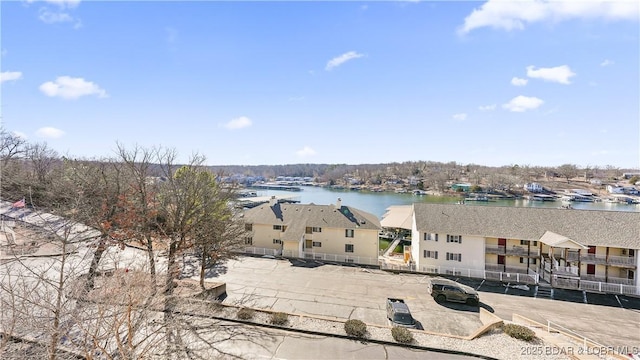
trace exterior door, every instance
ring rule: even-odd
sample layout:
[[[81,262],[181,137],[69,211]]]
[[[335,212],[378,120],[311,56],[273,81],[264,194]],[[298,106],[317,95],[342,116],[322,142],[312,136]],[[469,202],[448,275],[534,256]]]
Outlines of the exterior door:
[[[594,246],[589,246],[588,250],[588,254],[595,254],[596,252],[596,247]]]
[[[505,256],[503,255],[498,255],[498,264],[500,265],[504,265],[505,263]]]
[[[595,264],[587,264],[587,274],[590,275],[595,275]]]
[[[311,249],[312,247],[312,240],[308,239],[306,240],[305,241],[305,248],[307,249]]]
[[[499,238],[498,241],[498,245],[501,247],[505,247],[506,245],[506,239],[504,238]]]

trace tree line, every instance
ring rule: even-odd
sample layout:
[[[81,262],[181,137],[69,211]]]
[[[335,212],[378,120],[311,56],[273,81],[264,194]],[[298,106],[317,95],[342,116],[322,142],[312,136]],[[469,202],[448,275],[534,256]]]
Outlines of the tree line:
[[[6,237],[0,249],[1,314],[0,319],[0,357],[22,356],[53,359],[75,355],[86,358],[143,358],[159,354],[168,359],[220,355],[213,347],[214,341],[201,339],[202,331],[219,332],[222,326],[200,327],[186,321],[177,309],[185,310],[176,292],[179,281],[189,274],[185,274],[185,257],[195,259],[201,294],[207,294],[206,278],[209,270],[233,257],[244,243],[246,233],[240,210],[231,204],[237,193],[235,187],[221,184],[217,179],[221,176],[205,165],[205,157],[195,154],[184,164],[178,164],[176,150],[163,148],[126,148],[119,143],[114,157],[88,160],[60,157],[45,144],[31,144],[16,136],[2,131],[1,161],[3,201],[25,199],[26,209],[11,209],[17,214],[26,213],[30,220],[5,218],[2,229]],[[30,353],[14,354],[15,339],[36,339],[44,350],[36,356]],[[147,255],[143,266],[123,263],[124,248]],[[45,249],[52,256],[39,256]],[[102,272],[105,267],[110,269],[109,274]],[[66,354],[63,349],[76,349]]]

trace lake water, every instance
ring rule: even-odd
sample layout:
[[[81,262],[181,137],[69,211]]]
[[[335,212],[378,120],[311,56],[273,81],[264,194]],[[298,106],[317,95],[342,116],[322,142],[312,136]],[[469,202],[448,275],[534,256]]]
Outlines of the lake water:
[[[420,196],[409,193],[401,194],[397,193],[341,190],[335,190],[322,187],[302,186],[302,191],[298,192],[275,190],[261,190],[257,191],[258,196],[295,196],[297,200],[304,204],[312,203],[322,205],[336,203],[338,198],[342,198],[342,204],[354,207],[371,213],[381,218],[387,208],[394,205],[407,205],[418,202],[431,203],[449,203],[454,204],[459,201],[460,197],[424,195]],[[517,206],[558,208],[564,204],[560,201],[531,201],[523,199],[515,200],[500,200],[487,202],[467,201],[467,206]],[[640,212],[640,204],[625,204],[598,202],[574,202],[570,205],[575,209],[622,211],[635,211]]]

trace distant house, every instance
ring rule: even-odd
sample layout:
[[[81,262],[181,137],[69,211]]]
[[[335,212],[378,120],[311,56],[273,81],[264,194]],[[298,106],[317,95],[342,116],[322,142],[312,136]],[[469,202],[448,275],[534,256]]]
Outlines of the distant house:
[[[590,184],[595,185],[602,185],[602,180],[600,179],[591,179],[590,182]]]
[[[629,179],[635,176],[636,176],[640,177],[640,172],[634,172],[632,173],[623,173],[623,178],[625,179]]]
[[[613,194],[624,194],[624,188],[620,186],[616,185],[607,185],[606,188],[607,192]]]
[[[526,183],[525,186],[524,186],[527,191],[534,193],[538,193],[543,191],[543,188],[541,184],[537,183],[533,182],[535,183]]]
[[[247,246],[244,252],[277,255],[281,255],[286,257],[319,259],[340,262],[368,264],[378,264],[378,235],[381,228],[379,219],[373,214],[351,207],[342,205],[340,198],[336,204],[327,205],[278,203],[274,201],[246,210],[244,214],[245,228],[249,234],[245,242]]]

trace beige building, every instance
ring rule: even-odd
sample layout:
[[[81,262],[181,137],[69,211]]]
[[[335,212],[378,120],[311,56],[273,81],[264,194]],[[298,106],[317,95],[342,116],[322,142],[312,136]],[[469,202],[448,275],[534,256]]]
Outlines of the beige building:
[[[246,242],[245,252],[278,255],[297,258],[309,258],[328,261],[345,262],[376,265],[378,261],[378,235],[381,228],[379,219],[374,215],[355,208],[343,205],[339,198],[336,204],[326,205],[281,203],[274,200],[245,211],[244,216],[246,229],[249,233]]]
[[[415,270],[474,277],[497,278],[503,281],[518,282],[549,282],[552,286],[595,291],[640,294],[640,279],[637,272],[640,267],[640,213],[546,208],[482,206],[415,203],[412,207],[411,218],[412,242],[412,260],[415,264]],[[382,224],[386,226],[387,222],[383,217]],[[405,220],[398,223],[409,223]]]

